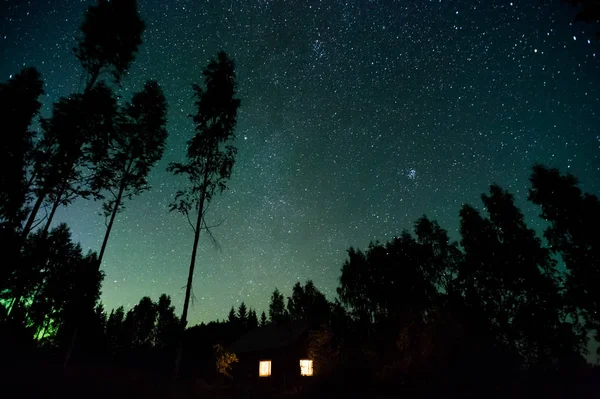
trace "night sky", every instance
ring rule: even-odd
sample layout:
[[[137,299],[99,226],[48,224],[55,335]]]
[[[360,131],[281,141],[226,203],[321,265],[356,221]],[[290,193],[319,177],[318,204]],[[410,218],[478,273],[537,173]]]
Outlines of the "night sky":
[[[586,191],[600,192],[599,78],[600,45],[591,26],[570,23],[575,11],[556,0],[542,1],[351,0],[303,1],[251,0],[241,1],[141,0],[139,6],[147,26],[142,47],[120,93],[126,101],[148,79],[158,79],[169,102],[168,146],[163,159],[151,172],[152,190],[134,198],[117,218],[102,267],[106,274],[102,299],[107,310],[120,305],[131,307],[145,294],[156,300],[162,292],[170,294],[180,313],[194,235],[184,217],[167,209],[180,183],[164,170],[170,161],[181,161],[194,127],[187,115],[193,112],[191,83],[200,82],[202,70],[220,48],[236,60],[241,105],[236,133],[239,151],[229,190],[212,202],[208,221],[224,223],[214,231],[222,249],[214,249],[207,236],[202,236],[193,288],[197,301],[190,310],[190,324],[226,317],[229,308],[242,302],[263,311],[275,286],[288,295],[294,282],[310,278],[332,299],[348,246],[364,247],[372,240],[387,241],[424,214],[438,221],[457,240],[458,210],[465,201],[481,208],[480,196],[493,181],[514,192],[532,227],[543,228],[536,216],[539,211],[526,202],[530,166],[536,161],[577,175]],[[44,117],[57,98],[82,89],[81,69],[71,51],[88,1],[2,1],[0,8],[0,81],[6,81],[24,66],[37,66],[45,79]],[[59,211],[54,223],[67,222],[84,248],[98,251],[105,231],[100,202],[82,200]]]

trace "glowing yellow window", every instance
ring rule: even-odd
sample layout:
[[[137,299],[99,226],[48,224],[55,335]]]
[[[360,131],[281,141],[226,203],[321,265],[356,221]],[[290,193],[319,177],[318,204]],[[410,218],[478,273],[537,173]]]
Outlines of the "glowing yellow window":
[[[302,376],[312,376],[313,374],[313,362],[312,360],[308,360],[302,359],[304,360],[300,360],[300,371]]]
[[[267,377],[271,375],[271,361],[260,361],[259,366],[259,376],[262,377]]]

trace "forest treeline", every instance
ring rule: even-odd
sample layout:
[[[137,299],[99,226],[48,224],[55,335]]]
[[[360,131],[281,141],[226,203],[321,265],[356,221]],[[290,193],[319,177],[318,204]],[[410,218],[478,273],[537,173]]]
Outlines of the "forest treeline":
[[[145,27],[134,0],[100,1],[86,10],[74,56],[80,61],[83,88],[54,102],[49,117],[40,116],[43,78],[35,68],[25,68],[0,85],[0,117],[4,124],[0,144],[0,240],[3,256],[0,274],[0,346],[4,359],[42,357],[68,363],[128,366],[215,376],[215,345],[224,349],[246,332],[270,324],[301,320],[311,328],[310,352],[318,372],[333,375],[341,370],[355,370],[363,381],[432,380],[449,384],[472,381],[492,387],[507,377],[525,374],[571,373],[588,367],[584,359],[590,333],[600,343],[600,203],[595,195],[582,192],[575,177],[541,165],[533,165],[528,199],[538,207],[546,227],[541,238],[528,226],[512,195],[495,183],[481,198],[485,214],[468,204],[460,209],[460,241],[454,243],[439,224],[423,215],[412,228],[385,243],[373,242],[365,250],[350,248],[341,269],[337,298],[328,299],[310,280],[294,285],[288,298],[275,288],[267,310],[249,309],[244,302],[232,308],[223,320],[187,327],[187,320],[198,242],[203,231],[212,239],[212,228],[204,221],[209,202],[226,189],[236,159],[235,128],[240,100],[236,98],[236,77],[233,60],[220,51],[202,71],[202,82],[192,85],[196,113],[191,117],[194,127],[183,162],[170,163],[168,171],[187,178],[166,211],[177,211],[186,218],[194,234],[183,309],[180,318],[166,293],[155,301],[146,296],[129,311],[121,307],[107,312],[100,301],[103,274],[101,267],[112,229],[127,202],[148,189],[147,178],[165,150],[167,102],[158,81],[149,80],[128,99],[120,92],[122,80],[135,60]],[[66,223],[51,227],[57,209],[80,199],[100,200],[107,227],[98,252],[85,252],[73,239]]]

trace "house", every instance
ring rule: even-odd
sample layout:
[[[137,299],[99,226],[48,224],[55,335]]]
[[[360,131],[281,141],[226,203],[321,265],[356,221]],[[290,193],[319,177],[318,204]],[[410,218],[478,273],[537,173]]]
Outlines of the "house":
[[[236,383],[254,387],[279,390],[306,385],[315,374],[316,366],[313,361],[308,355],[309,331],[308,324],[301,321],[294,321],[283,324],[273,324],[263,327],[259,327],[245,334],[231,345],[229,350],[237,355],[239,363],[234,366],[232,374]]]

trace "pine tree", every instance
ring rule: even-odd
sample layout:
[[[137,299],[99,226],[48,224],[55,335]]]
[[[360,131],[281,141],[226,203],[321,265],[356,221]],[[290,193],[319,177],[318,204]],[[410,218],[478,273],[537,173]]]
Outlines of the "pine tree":
[[[234,307],[232,306],[228,315],[228,323],[232,326],[237,326],[238,318],[235,311]]]
[[[244,330],[247,328],[248,320],[248,315],[247,308],[244,302],[242,302],[239,307],[238,310],[238,317],[239,325],[242,330]]]
[[[247,326],[248,330],[251,330],[257,327],[258,327],[258,320],[257,315],[255,310],[251,308],[249,312]]]
[[[261,314],[260,322],[260,326],[263,327],[265,327],[266,326],[268,322],[267,317],[264,311]]]

